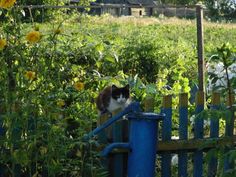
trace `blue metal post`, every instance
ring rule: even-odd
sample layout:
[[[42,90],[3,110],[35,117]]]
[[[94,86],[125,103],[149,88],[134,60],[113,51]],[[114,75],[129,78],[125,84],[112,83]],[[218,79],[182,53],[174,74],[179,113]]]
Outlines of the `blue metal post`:
[[[131,177],[154,177],[155,175],[155,167],[157,140],[157,131],[158,125],[157,121],[161,119],[162,117],[163,116],[158,116],[154,114],[152,115],[143,113],[139,115],[132,114],[134,115],[128,116],[128,118],[130,121],[130,131],[129,135],[130,140],[129,144],[132,152],[129,154],[128,163],[128,176]]]
[[[158,121],[162,119],[165,116],[162,114],[160,115],[152,113],[133,113],[127,116],[130,122],[129,143],[115,143],[111,144],[105,148],[102,154],[103,156],[107,156],[114,148],[124,148],[130,150],[128,160],[128,177],[155,177],[155,165],[157,146]]]

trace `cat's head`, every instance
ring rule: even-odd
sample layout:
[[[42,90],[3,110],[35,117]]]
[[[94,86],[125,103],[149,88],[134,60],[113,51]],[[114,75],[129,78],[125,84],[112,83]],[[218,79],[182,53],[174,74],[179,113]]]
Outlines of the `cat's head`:
[[[120,88],[114,85],[112,85],[112,95],[111,95],[113,99],[117,101],[119,103],[126,103],[126,102],[129,98],[130,96],[129,85],[127,85],[124,87],[122,87]]]

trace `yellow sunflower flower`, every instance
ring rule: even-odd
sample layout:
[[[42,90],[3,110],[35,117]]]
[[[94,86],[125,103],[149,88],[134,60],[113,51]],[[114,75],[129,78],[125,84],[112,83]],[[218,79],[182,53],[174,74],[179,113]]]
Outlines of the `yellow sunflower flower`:
[[[41,37],[41,36],[40,32],[36,31],[33,31],[29,32],[26,36],[26,40],[31,43],[35,43],[39,41]]]
[[[27,78],[29,80],[34,80],[36,76],[36,73],[32,71],[27,71],[24,76],[26,77],[24,78]]]
[[[15,4],[16,0],[0,0],[0,6],[1,8],[5,8],[6,9],[11,7]]]
[[[77,82],[74,84],[74,88],[79,91],[80,91],[84,89],[84,83],[80,82]]]
[[[0,50],[3,50],[7,44],[6,40],[4,39],[0,39]]]

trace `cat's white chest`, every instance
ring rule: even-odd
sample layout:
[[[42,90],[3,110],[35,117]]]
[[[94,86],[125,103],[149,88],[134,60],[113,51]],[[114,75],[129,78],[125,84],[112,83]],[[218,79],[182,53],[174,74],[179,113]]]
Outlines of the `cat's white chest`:
[[[117,100],[116,100],[112,98],[111,97],[109,105],[107,109],[108,111],[112,113],[112,112],[116,110],[121,109],[123,110],[128,104],[127,105],[127,100],[126,102],[122,102],[122,103],[117,102]]]

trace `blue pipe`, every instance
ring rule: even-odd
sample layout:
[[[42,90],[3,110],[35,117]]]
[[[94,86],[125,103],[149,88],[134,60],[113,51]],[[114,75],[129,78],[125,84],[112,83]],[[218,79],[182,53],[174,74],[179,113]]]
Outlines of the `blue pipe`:
[[[143,113],[139,112],[141,113],[133,113],[127,116],[130,121],[129,134],[129,143],[131,148],[131,152],[129,153],[128,162],[128,177],[154,177],[155,175],[155,169],[156,151],[158,135],[157,136],[158,130],[158,122],[163,119],[165,115],[163,114],[147,113]]]
[[[122,111],[117,114],[116,115],[109,119],[104,123],[103,124],[92,131],[86,136],[86,139],[90,139],[92,137],[96,135],[104,129],[116,121],[120,119],[125,115],[131,112],[136,112],[140,111],[140,103],[138,102],[134,102],[132,103]]]
[[[127,115],[130,122],[129,133],[129,143],[114,143],[107,146],[102,152],[102,156],[107,156],[114,148],[125,149],[129,149],[128,166],[128,177],[155,177],[155,165],[157,146],[157,142],[158,122],[166,116],[164,114],[146,113],[139,112],[135,112]]]
[[[109,145],[103,150],[101,155],[104,157],[109,155],[108,154],[114,149],[117,148],[122,149],[126,149],[130,150],[131,148],[130,149],[130,144],[128,143],[113,143]]]

